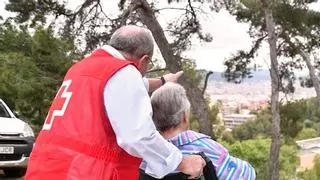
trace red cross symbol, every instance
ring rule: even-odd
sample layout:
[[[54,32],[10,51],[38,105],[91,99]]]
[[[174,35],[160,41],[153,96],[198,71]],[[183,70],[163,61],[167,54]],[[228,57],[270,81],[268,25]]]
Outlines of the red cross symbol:
[[[43,126],[43,130],[50,130],[54,121],[55,117],[59,116],[63,116],[68,105],[71,97],[72,96],[72,92],[68,92],[68,88],[70,87],[72,81],[70,80],[66,80],[68,81],[64,81],[57,94],[51,106],[47,116],[45,122]]]

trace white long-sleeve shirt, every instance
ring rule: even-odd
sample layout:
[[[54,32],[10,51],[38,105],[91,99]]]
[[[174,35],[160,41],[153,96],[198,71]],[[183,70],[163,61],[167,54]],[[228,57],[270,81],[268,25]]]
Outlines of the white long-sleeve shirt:
[[[181,152],[173,145],[165,140],[156,129],[152,119],[152,108],[146,85],[139,71],[133,65],[128,65],[120,70],[110,78],[105,87],[104,92],[104,100],[106,112],[109,118],[112,127],[116,135],[118,145],[131,155],[142,158],[147,164],[145,172],[157,178],[161,178],[166,175],[175,170],[180,163],[182,158]],[[120,54],[109,47],[105,48],[108,52],[118,58],[124,59],[118,55]]]

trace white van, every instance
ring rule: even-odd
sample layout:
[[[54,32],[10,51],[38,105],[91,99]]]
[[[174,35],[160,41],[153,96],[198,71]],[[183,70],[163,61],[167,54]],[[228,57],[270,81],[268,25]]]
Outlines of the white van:
[[[34,133],[30,126],[25,122],[17,117],[15,115],[9,108],[4,101],[0,99],[0,170],[3,170],[6,176],[15,177],[21,177],[25,175],[28,161],[31,152],[35,141]]]

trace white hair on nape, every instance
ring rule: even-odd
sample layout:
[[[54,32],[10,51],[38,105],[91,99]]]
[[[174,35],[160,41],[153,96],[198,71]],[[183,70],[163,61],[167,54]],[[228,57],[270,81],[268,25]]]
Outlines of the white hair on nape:
[[[185,89],[179,84],[175,83],[168,82],[154,92],[151,97],[151,101],[153,109],[153,120],[156,126],[159,131],[164,131],[171,128],[177,127],[182,121],[185,115],[185,113],[189,111],[190,107],[190,103],[187,97]]]

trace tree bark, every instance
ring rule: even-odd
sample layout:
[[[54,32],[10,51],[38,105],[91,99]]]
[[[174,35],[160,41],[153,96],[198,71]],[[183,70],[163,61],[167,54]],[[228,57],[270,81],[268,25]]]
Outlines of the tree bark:
[[[311,63],[311,59],[310,61],[309,54],[308,56],[305,52],[301,52],[302,57],[305,62],[306,62],[307,68],[308,68],[310,77],[313,83],[314,89],[315,87],[317,101],[320,106],[320,83],[318,77],[316,75],[315,69],[313,65]]]
[[[157,20],[155,16],[154,12],[146,0],[133,0],[130,6],[136,6],[136,11],[137,11],[141,21],[145,24],[152,33],[155,40],[157,44],[166,63],[167,68],[171,72],[177,72],[182,70],[181,61],[181,57],[173,54],[174,53],[167,39],[161,26]],[[206,102],[204,98],[200,89],[194,84],[192,82],[189,77],[184,75],[180,78],[179,82],[185,87],[192,106],[192,113],[197,119],[199,123],[200,128],[200,132],[208,135],[213,137],[212,125],[210,124],[207,106]]]
[[[277,38],[275,32],[275,25],[272,12],[272,8],[273,0],[261,0],[264,10],[266,24],[268,35],[269,48],[270,52],[271,68],[270,72],[272,89],[271,96],[271,100],[272,122],[272,140],[270,149],[269,162],[269,180],[279,180],[279,162],[280,140],[280,130],[279,95],[280,82],[279,73],[279,67],[277,57],[277,48],[276,44],[277,42]]]

